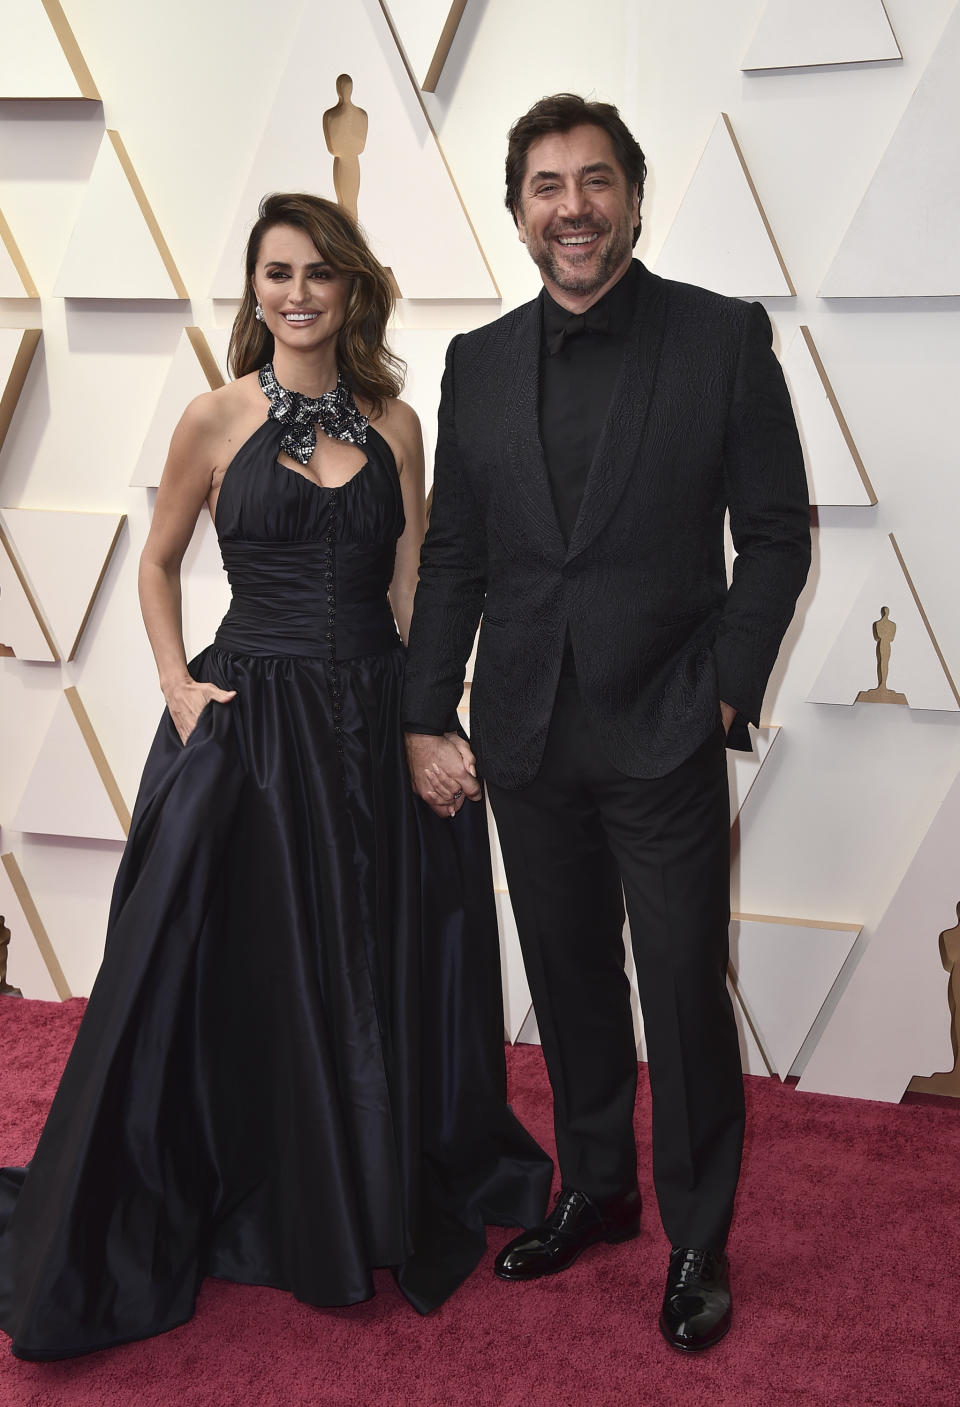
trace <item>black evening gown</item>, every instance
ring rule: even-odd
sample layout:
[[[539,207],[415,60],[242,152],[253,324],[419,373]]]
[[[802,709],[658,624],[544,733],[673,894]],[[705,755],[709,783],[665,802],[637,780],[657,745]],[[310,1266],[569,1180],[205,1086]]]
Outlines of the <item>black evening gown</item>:
[[[114,893],[102,969],[30,1167],[0,1172],[0,1324],[23,1359],[69,1356],[165,1331],[189,1319],[204,1275],[283,1288],[317,1307],[358,1303],[373,1294],[371,1267],[390,1266],[406,1298],[422,1313],[441,1303],[474,1267],[485,1249],[484,1223],[528,1224],[543,1217],[552,1166],[506,1106],[499,953],[483,807],[467,803],[454,820],[438,818],[413,796],[406,777],[399,712],[404,653],[385,597],[404,516],[396,467],[387,443],[370,428],[365,466],[342,488],[324,489],[277,461],[282,425],[268,419],[239,450],[223,481],[215,517],[233,601],[212,645],[190,665],[195,677],[238,691],[233,703],[207,705],[185,747],[166,713],[149,755]]]

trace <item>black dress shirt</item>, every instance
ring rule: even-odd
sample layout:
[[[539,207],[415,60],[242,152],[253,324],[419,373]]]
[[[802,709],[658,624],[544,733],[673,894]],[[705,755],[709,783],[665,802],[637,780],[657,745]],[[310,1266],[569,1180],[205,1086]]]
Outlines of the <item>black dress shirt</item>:
[[[542,325],[540,360],[540,432],[556,510],[565,541],[570,542],[587,476],[603,428],[623,358],[636,298],[637,265],[633,261],[622,278],[588,311],[586,329],[580,330],[582,319],[561,307],[544,289],[541,293]],[[597,321],[606,323],[606,330],[594,330]],[[576,332],[562,336],[572,324]]]

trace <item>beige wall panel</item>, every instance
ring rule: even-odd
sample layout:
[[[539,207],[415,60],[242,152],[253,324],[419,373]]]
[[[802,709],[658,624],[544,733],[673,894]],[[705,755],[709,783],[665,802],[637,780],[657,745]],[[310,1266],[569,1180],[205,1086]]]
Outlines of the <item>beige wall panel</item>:
[[[885,678],[888,689],[901,695],[909,708],[960,712],[955,687],[903,567],[893,540],[884,544],[873,567],[839,633],[807,698],[814,703],[855,704],[860,694],[878,688],[878,642],[873,630],[885,606],[896,631],[890,644],[889,665]],[[893,706],[893,699],[889,704],[861,701],[857,707]]]
[[[184,329],[179,341],[129,483],[133,486],[155,487],[159,484],[173,432],[189,402],[223,382],[203,333],[197,328]],[[206,368],[202,365],[197,353],[197,345],[205,350]]]
[[[19,0],[3,8],[3,43],[0,47],[0,98],[82,98],[95,99],[99,97],[58,0]]]
[[[466,5],[466,0],[385,0],[384,7],[388,14],[418,86],[426,91],[434,92]]]
[[[753,70],[845,64],[901,59],[901,53],[881,0],[819,0],[767,0],[767,4],[754,38],[742,64],[744,70]]]
[[[25,832],[124,841],[129,825],[129,814],[75,689],[68,689],[60,700],[12,821],[12,828]]]
[[[719,116],[654,267],[659,275],[697,284],[731,296],[755,298],[792,296],[796,293],[782,260],[726,113]]]
[[[496,298],[498,294],[378,1],[356,0],[336,12],[335,41],[316,45],[316,14],[309,7],[295,38],[289,67],[283,78],[259,148],[256,152],[211,291],[216,298],[238,298],[243,279],[242,253],[262,195],[275,190],[306,190],[334,199],[333,159],[323,144],[323,115],[337,103],[336,78],[345,73],[353,78],[352,104],[368,113],[367,141],[360,157],[359,217],[380,259],[392,269],[404,298]],[[303,54],[311,53],[310,82],[303,82]]]
[[[102,139],[82,205],[54,289],[55,296],[64,298],[183,299],[188,295],[118,134],[108,130]]]
[[[950,1069],[953,1063],[947,995],[947,980],[940,959],[939,934],[955,923],[960,896],[957,848],[960,831],[960,780],[957,776],[933,820],[891,902],[859,960],[830,1021],[808,1061],[800,1081],[799,1088],[895,1102],[899,1100],[912,1077]]]
[[[780,730],[778,726],[767,726],[756,729],[751,725],[749,729],[753,750],[750,754],[730,749],[726,753],[731,822],[738,816],[772,748],[777,741]]]
[[[45,618],[49,622],[63,658],[70,661],[75,654],[125,521],[125,515],[64,511],[0,508],[0,522],[12,545]]]
[[[17,559],[11,544],[0,528],[0,657],[13,657],[20,660],[51,662],[58,660],[59,656],[53,636],[41,613],[39,605],[32,593],[21,564]]]
[[[17,404],[42,334],[40,328],[26,329],[0,328],[0,448],[2,446],[16,410]]]
[[[859,935],[860,926],[841,924],[831,925],[765,916],[735,914],[731,924],[731,979],[772,1071],[785,1079]]]
[[[8,852],[0,855],[0,920],[10,934],[7,956],[7,983],[20,990],[24,998],[51,1001],[66,1000],[72,995],[19,866],[13,854]]]
[[[515,922],[508,894],[501,889],[495,893],[501,942],[501,957],[503,984],[505,1035],[512,1043],[522,1039],[521,1030],[531,1010],[531,998],[520,951]]]
[[[877,499],[809,329],[802,325],[796,332],[783,357],[783,369],[791,393],[804,453],[811,504],[821,506],[868,506],[876,504]]]
[[[948,22],[942,38],[879,165],[819,290],[824,298],[960,296],[960,182],[956,177],[960,164],[960,6]]]
[[[8,222],[0,209],[0,298],[16,299],[26,297],[35,298],[39,296],[38,291]]]

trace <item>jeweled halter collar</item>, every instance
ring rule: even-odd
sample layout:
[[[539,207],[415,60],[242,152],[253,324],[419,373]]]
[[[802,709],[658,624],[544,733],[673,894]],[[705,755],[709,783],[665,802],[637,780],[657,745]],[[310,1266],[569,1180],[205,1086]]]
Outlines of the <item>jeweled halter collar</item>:
[[[270,403],[268,418],[275,420],[286,428],[280,443],[280,449],[303,466],[310,461],[316,446],[316,428],[318,424],[327,436],[361,445],[365,443],[369,420],[358,409],[350,390],[344,383],[338,371],[337,387],[315,399],[282,387],[276,379],[271,362],[259,371],[259,384]]]

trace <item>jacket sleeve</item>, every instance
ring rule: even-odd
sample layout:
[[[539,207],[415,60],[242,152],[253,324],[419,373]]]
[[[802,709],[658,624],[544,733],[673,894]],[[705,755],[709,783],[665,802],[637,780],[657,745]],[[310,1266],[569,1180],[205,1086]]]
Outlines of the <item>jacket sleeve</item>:
[[[448,348],[441,392],[430,523],[423,547],[409,640],[402,706],[402,719],[415,731],[447,729],[462,695],[465,670],[482,613],[485,596],[486,572],[485,527],[465,476],[457,438],[455,376],[458,335]]]
[[[758,725],[764,691],[808,571],[810,559],[809,500],[801,446],[783,373],[773,352],[770,321],[760,303],[749,304],[741,342],[724,443],[724,472],[732,538],[736,553],[733,574],[714,647],[720,697]]]

